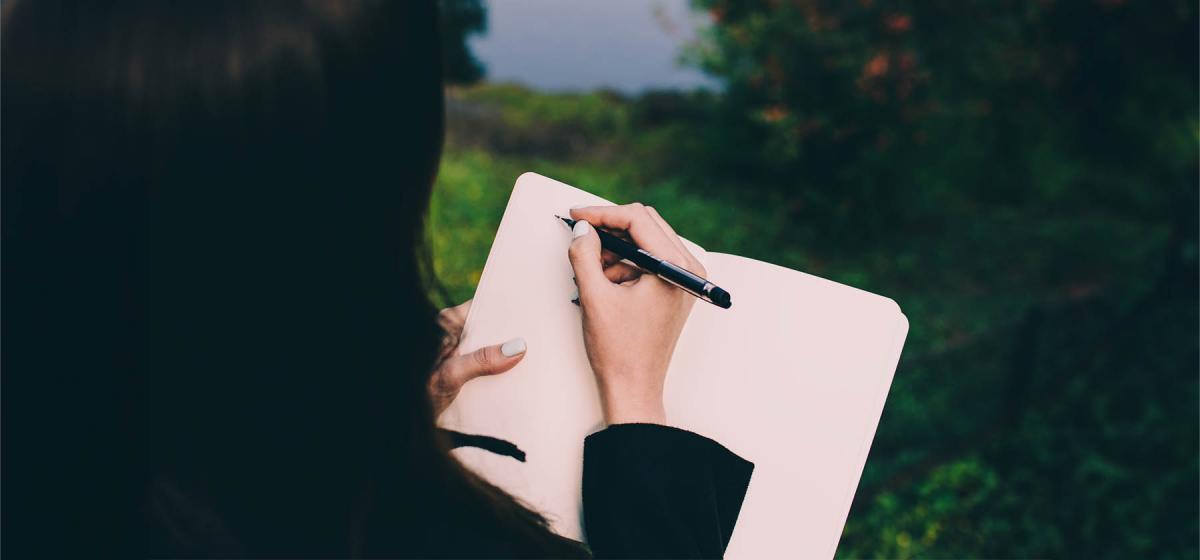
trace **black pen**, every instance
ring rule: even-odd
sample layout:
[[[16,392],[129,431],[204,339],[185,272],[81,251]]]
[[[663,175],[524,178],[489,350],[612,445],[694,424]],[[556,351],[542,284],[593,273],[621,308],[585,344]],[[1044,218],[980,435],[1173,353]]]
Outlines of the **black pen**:
[[[665,260],[659,258],[629,242],[598,228],[593,228],[599,236],[602,247],[631,262],[643,270],[656,275],[660,278],[690,293],[703,300],[725,309],[731,308],[731,298],[728,292],[699,276]],[[574,227],[576,220],[555,215],[570,228]]]

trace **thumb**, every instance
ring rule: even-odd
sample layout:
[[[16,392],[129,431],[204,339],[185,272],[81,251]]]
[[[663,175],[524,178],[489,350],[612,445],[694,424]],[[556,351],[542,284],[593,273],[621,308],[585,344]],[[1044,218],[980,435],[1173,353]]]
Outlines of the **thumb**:
[[[575,274],[576,282],[579,288],[581,303],[586,294],[599,290],[611,285],[604,273],[601,254],[601,246],[599,238],[591,224],[584,220],[580,220],[575,223],[572,232],[574,237],[568,251],[568,256]]]
[[[482,347],[472,352],[450,358],[442,367],[446,383],[455,388],[460,387],[467,382],[477,377],[502,373],[511,369],[517,365],[525,355],[526,343],[523,338],[515,338],[502,344]]]

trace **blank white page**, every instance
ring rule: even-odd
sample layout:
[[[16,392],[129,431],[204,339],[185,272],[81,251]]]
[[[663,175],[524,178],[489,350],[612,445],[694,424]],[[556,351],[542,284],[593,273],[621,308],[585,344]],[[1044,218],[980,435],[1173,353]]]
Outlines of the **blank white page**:
[[[695,306],[675,353],[667,379],[666,404],[670,424],[708,436],[757,465],[725,557],[738,558],[788,557],[823,558],[833,557],[869,449],[907,330],[907,321],[892,300],[796,271],[745,258],[709,252],[705,260],[709,279],[731,293],[733,306],[727,311],[703,302]]]
[[[707,267],[709,279],[731,292],[734,306],[728,311],[697,301],[676,349],[667,381],[666,403],[669,423],[714,439],[757,465],[727,554],[728,558],[832,557],[859,478],[907,330],[907,322],[892,300],[809,275],[745,258],[706,252],[689,242],[688,246]],[[519,178],[487,260],[464,331],[462,351],[523,336],[529,344],[525,359],[511,372],[470,382],[439,420],[442,427],[506,439],[527,452],[526,463],[473,448],[456,449],[455,455],[469,467],[547,516],[554,530],[567,537],[584,540],[581,515],[582,450],[584,437],[602,427],[598,396],[583,345],[579,309],[569,301],[574,285],[566,251],[572,236],[553,216],[580,204],[609,204],[601,198],[530,172]],[[685,233],[687,224],[672,224]]]

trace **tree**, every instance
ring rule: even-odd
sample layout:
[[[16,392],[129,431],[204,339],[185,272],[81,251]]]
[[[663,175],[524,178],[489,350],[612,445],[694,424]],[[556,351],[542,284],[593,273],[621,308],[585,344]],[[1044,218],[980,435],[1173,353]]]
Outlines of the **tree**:
[[[851,208],[860,219],[871,210],[886,224],[927,217],[919,210],[959,198],[958,192],[1021,203],[1065,197],[1098,197],[1116,206],[1160,212],[1184,191],[1195,188],[1197,33],[1195,2],[1138,3],[1121,0],[1066,1],[1014,0],[999,2],[944,0],[918,2],[783,0],[695,0],[715,20],[693,57],[705,70],[726,81],[723,127],[717,138],[739,138],[737,149],[712,150],[728,168],[764,170],[764,181],[796,188],[796,195],[826,210]]]

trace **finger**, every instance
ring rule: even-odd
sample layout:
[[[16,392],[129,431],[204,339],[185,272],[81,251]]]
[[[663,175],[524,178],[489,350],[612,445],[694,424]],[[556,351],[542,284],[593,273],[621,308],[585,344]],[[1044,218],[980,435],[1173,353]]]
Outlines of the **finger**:
[[[673,240],[681,254],[685,256],[689,262],[684,265],[688,266],[690,271],[704,277],[707,274],[703,267],[683,242],[675,231],[661,216],[654,207],[647,206],[646,210],[656,222],[668,235]]]
[[[606,249],[602,249],[601,254],[603,266],[607,267],[617,263],[623,260],[623,258],[615,253]]]
[[[586,220],[580,220],[575,225],[572,231],[574,237],[568,250],[568,254],[575,276],[575,281],[579,289],[581,302],[600,293],[604,290],[610,289],[611,285],[604,273],[601,255],[600,241],[593,227]]]
[[[577,219],[588,220],[593,226],[627,231],[632,241],[640,247],[663,258],[680,257],[677,250],[666,233],[653,219],[640,203],[619,206],[602,206],[571,209],[571,215]]]
[[[619,229],[606,229],[610,234],[623,240],[632,242],[632,238],[630,236],[627,231]]]
[[[678,235],[673,229],[661,216],[653,206],[645,206],[646,212],[667,235],[681,255],[690,255],[690,253],[683,244]]]
[[[472,352],[450,358],[439,369],[439,373],[443,376],[443,388],[457,389],[467,382],[478,377],[502,373],[511,369],[517,365],[525,355],[526,344],[523,338],[515,338],[503,344],[481,347]]]
[[[460,331],[465,322],[473,300],[470,299],[458,305],[442,309],[438,315],[438,321],[442,328],[449,333],[456,331]]]
[[[437,360],[443,360],[449,357],[457,347],[460,339],[467,315],[473,300],[468,300],[459,305],[443,309],[438,314],[437,321],[443,332],[441,343]]]
[[[604,273],[607,279],[614,284],[618,284],[639,278],[644,273],[641,269],[627,263],[617,263],[604,268]]]

